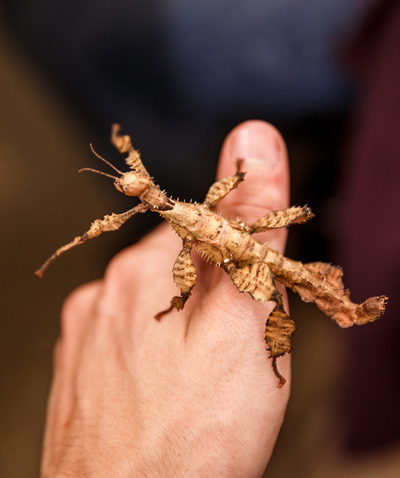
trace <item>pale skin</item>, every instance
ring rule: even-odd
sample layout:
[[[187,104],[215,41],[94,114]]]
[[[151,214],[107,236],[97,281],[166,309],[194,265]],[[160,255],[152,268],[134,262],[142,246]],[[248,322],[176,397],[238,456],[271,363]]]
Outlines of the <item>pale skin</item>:
[[[240,294],[225,271],[203,262],[196,253],[191,254],[197,271],[196,285],[182,312],[174,310],[157,322],[152,317],[165,307],[178,292],[170,272],[183,243],[169,226],[162,225],[136,245],[124,250],[111,261],[102,280],[80,287],[66,300],[61,317],[62,332],[55,351],[55,369],[47,416],[42,467],[42,477],[67,477],[71,476],[122,477],[258,477],[262,475],[272,452],[284,415],[290,391],[290,354],[278,359],[279,369],[288,382],[278,389],[264,340],[265,323],[275,303],[258,303],[247,294]],[[286,148],[280,135],[274,127],[261,121],[250,121],[237,126],[227,138],[222,149],[216,179],[234,175],[238,158],[245,158],[246,180],[218,204],[216,209],[232,219],[238,217],[251,224],[269,211],[286,209],[289,205],[289,178]],[[286,228],[257,234],[257,239],[272,248],[283,252],[286,240]]]

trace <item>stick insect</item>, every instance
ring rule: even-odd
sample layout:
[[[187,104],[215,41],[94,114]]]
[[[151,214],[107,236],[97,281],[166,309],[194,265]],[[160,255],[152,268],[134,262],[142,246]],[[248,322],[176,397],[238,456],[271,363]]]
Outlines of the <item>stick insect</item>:
[[[303,301],[314,303],[341,327],[346,328],[355,324],[360,325],[375,320],[384,312],[387,298],[383,296],[370,298],[360,305],[352,303],[342,281],[342,270],[328,263],[316,262],[305,264],[289,259],[256,240],[252,234],[269,230],[308,222],[314,215],[309,207],[293,207],[283,210],[270,212],[251,224],[225,218],[210,210],[243,181],[246,173],[241,171],[244,160],[238,160],[236,175],[217,181],[211,186],[202,204],[181,202],[167,197],[153,181],[142,162],[139,152],[133,148],[130,136],[119,134],[120,126],[115,123],[112,127],[111,141],[121,154],[127,153],[126,162],[132,171],[123,173],[99,156],[121,176],[117,177],[95,171],[113,178],[116,189],[127,196],[137,196],[141,202],[137,206],[122,214],[106,215],[103,220],[95,220],[88,231],[56,251],[35,274],[41,277],[49,264],[66,251],[106,232],[118,230],[126,221],[136,214],[150,210],[158,213],[166,219],[182,240],[183,246],[173,267],[173,277],[182,294],[172,298],[169,308],[156,314],[155,319],[159,320],[174,309],[182,310],[191,294],[197,276],[190,252],[194,246],[200,254],[220,267],[229,275],[240,292],[249,293],[254,300],[275,302],[275,307],[266,321],[265,338],[272,360],[272,368],[279,381],[279,387],[284,386],[285,380],[278,370],[276,362],[277,358],[292,351],[291,338],[296,328],[294,321],[285,312],[281,295],[276,286],[276,281],[298,293]]]

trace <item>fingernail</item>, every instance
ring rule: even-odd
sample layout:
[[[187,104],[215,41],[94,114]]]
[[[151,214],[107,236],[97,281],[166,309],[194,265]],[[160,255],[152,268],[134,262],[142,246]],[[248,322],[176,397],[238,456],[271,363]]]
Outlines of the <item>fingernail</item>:
[[[231,140],[230,151],[233,161],[243,158],[246,162],[251,163],[255,166],[264,167],[271,169],[275,168],[282,154],[282,149],[275,132],[266,124],[261,122],[237,129],[239,130],[233,133]]]

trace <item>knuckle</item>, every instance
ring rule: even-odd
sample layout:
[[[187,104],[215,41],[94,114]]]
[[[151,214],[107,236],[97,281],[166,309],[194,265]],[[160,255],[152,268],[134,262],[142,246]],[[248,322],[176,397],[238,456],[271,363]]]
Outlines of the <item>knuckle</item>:
[[[119,252],[112,258],[107,266],[105,274],[106,279],[109,279],[111,277],[118,276],[125,267],[126,267],[127,263],[130,263],[132,259],[132,256],[134,256],[133,247],[129,247]]]
[[[118,253],[112,258],[107,267],[105,274],[105,281],[107,288],[111,284],[120,284],[127,281],[130,282],[131,277],[136,275],[136,272],[145,267],[151,260],[151,251],[148,250],[140,244],[135,245],[127,248]]]
[[[71,329],[76,327],[76,324],[80,324],[83,315],[87,313],[88,309],[93,305],[94,299],[100,288],[100,281],[95,281],[81,286],[73,291],[65,300],[61,312],[61,331],[63,336],[67,335],[68,336]]]

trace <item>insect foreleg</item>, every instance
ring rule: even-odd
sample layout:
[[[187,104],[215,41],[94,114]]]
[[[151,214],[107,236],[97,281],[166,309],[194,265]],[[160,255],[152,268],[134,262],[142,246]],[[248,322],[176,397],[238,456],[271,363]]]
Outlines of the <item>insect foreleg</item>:
[[[196,270],[191,257],[191,250],[194,244],[190,241],[184,239],[183,247],[173,267],[173,277],[176,284],[181,289],[181,296],[176,296],[172,298],[170,307],[167,309],[156,314],[154,318],[160,320],[162,316],[172,311],[174,308],[179,311],[183,309],[186,302],[190,296],[196,280],[197,276]]]
[[[240,168],[243,160],[237,160],[237,171],[235,175],[230,177],[224,178],[214,183],[210,188],[207,194],[203,204],[210,207],[214,206],[225,197],[228,193],[234,189],[244,180],[245,172],[240,172]]]
[[[250,228],[251,233],[262,232],[271,229],[279,228],[296,224],[302,224],[310,220],[314,215],[311,210],[311,209],[306,206],[302,207],[298,207],[294,206],[284,210],[273,211],[264,216],[256,221]]]
[[[117,149],[120,153],[124,153],[128,152],[129,154],[125,160],[128,165],[133,170],[145,176],[150,177],[150,176],[143,164],[141,158],[139,151],[134,149],[132,145],[130,135],[120,135],[119,133],[121,128],[119,124],[113,124],[111,134],[111,142]]]
[[[78,236],[72,241],[66,245],[58,249],[35,273],[37,276],[42,277],[45,270],[57,257],[75,246],[82,244],[88,240],[98,236],[104,232],[115,231],[119,229],[126,221],[139,212],[145,212],[149,207],[143,204],[139,204],[139,205],[122,214],[118,214],[106,215],[103,220],[98,219],[93,222],[89,230],[81,236]]]

